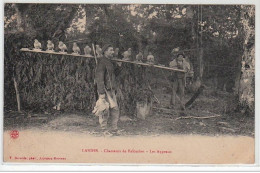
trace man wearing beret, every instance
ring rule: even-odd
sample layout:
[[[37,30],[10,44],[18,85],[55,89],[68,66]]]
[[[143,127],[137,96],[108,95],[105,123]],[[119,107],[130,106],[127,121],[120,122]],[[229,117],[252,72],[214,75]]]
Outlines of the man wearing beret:
[[[185,73],[183,72],[173,72],[173,75],[172,75],[170,80],[173,82],[172,88],[172,92],[170,104],[174,107],[176,103],[176,99],[177,95],[176,94],[179,89],[179,97],[181,105],[181,109],[185,109],[184,103],[183,102],[185,85],[186,81],[186,74],[190,69],[190,65],[185,59],[185,55],[180,53],[177,56],[173,61],[171,61],[169,66],[172,68],[176,69],[180,69],[185,71]]]
[[[97,85],[97,89],[99,97],[99,98],[93,111],[93,113],[99,117],[99,122],[102,130],[103,129],[107,129],[107,125],[109,117],[111,118],[111,128],[112,132],[117,132],[117,126],[119,118],[119,110],[115,93],[116,88],[115,75],[115,66],[111,61],[114,55],[114,51],[112,45],[108,44],[107,44],[103,46],[102,51],[102,57],[97,60],[99,60],[97,65],[95,77]]]

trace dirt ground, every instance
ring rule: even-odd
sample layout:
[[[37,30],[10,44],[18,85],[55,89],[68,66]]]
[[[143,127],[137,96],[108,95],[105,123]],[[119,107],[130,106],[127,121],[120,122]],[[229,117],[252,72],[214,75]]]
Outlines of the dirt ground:
[[[118,124],[122,136],[144,135],[153,136],[175,134],[175,135],[188,134],[206,135],[210,136],[229,135],[238,135],[254,137],[254,117],[248,115],[244,115],[240,112],[229,112],[231,106],[232,108],[231,94],[224,92],[219,92],[214,94],[210,91],[205,90],[190,107],[184,113],[169,108],[170,95],[165,90],[156,90],[155,95],[161,103],[154,103],[153,106],[152,113],[143,120],[139,119],[134,115],[130,118],[126,118],[123,114]],[[6,112],[4,118],[4,130],[20,130],[37,129],[49,131],[66,131],[91,134],[91,135],[100,136],[104,133],[99,129],[98,118],[90,113],[75,112],[65,113],[53,110],[53,111],[35,114],[36,113],[28,113]],[[188,93],[185,99],[187,100],[192,97]]]

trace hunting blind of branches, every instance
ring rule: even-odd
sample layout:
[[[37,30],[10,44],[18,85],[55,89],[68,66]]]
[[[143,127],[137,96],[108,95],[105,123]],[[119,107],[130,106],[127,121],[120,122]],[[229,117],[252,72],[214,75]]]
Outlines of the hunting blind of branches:
[[[68,53],[72,53],[73,43],[75,39],[82,52],[86,45],[97,44],[102,46],[106,43],[111,43],[114,48],[118,47],[121,53],[129,48],[133,49],[134,56],[141,50],[145,57],[152,51],[157,64],[168,66],[172,58],[171,49],[178,47],[182,50],[195,50],[184,53],[189,57],[194,68],[194,81],[199,81],[207,85],[210,81],[215,80],[214,84],[218,89],[233,93],[238,97],[237,104],[242,106],[246,109],[254,110],[254,69],[255,51],[254,47],[255,21],[255,7],[248,5],[159,5],[131,5],[107,4],[103,5],[85,4],[7,4],[5,6],[5,62],[4,66],[5,76],[5,109],[16,109],[16,97],[14,79],[17,83],[20,95],[22,109],[48,109],[61,104],[63,110],[91,110],[96,100],[96,95],[94,81],[94,74],[95,64],[94,59],[78,58],[66,56],[35,53],[25,53],[20,51],[21,48],[33,48],[33,39],[38,39],[42,44],[43,51],[47,49],[47,40],[52,40],[55,46],[55,51],[58,51],[58,42],[62,41],[68,46]],[[136,109],[136,101],[151,99],[153,94],[147,87],[150,83],[149,75],[161,78],[171,74],[167,72],[163,73],[149,68],[123,63],[123,67],[117,73],[121,111],[128,112]]]

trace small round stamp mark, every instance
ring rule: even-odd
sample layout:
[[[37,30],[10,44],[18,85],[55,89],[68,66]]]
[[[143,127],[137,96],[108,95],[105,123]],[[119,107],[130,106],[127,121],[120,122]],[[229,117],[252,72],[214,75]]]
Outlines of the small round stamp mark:
[[[10,137],[14,139],[17,139],[19,136],[19,131],[15,130],[12,130],[10,133]]]

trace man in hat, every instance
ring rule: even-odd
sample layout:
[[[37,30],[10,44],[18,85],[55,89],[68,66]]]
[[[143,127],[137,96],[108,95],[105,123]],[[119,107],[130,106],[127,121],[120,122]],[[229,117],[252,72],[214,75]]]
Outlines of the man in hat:
[[[186,74],[190,69],[190,65],[185,59],[185,55],[180,53],[180,54],[177,55],[176,59],[175,59],[169,63],[171,64],[169,65],[171,68],[184,70],[186,72],[173,72],[173,73],[170,78],[170,79],[172,82],[172,92],[170,104],[173,106],[175,106],[176,102],[176,98],[179,98],[180,103],[181,105],[181,109],[185,110],[184,102],[183,104],[184,92],[185,86]],[[179,97],[176,94],[179,89]]]
[[[114,51],[112,45],[108,44],[106,44],[102,49],[102,56],[98,61],[95,77],[97,85],[97,89],[99,97],[99,98],[93,111],[93,113],[99,117],[99,122],[102,130],[103,129],[107,129],[107,126],[108,118],[111,117],[112,133],[117,131],[117,125],[119,118],[119,110],[116,98],[115,92],[116,88],[115,75],[115,66],[111,61],[114,55]]]

